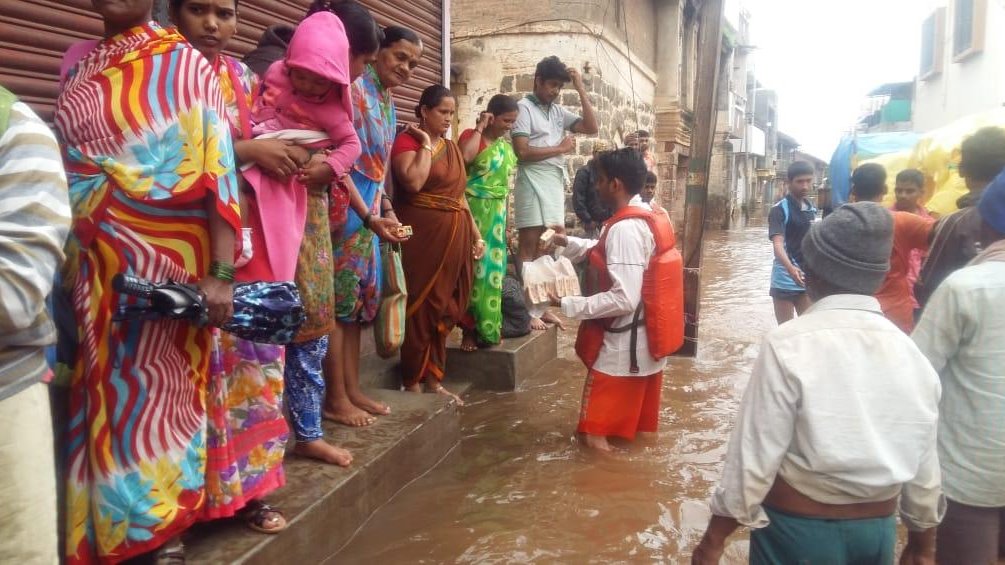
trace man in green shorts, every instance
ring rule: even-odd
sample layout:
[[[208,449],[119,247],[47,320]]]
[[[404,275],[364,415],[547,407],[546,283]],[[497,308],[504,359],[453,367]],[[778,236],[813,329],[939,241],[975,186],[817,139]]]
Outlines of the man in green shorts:
[[[514,207],[515,223],[519,233],[518,257],[521,263],[528,263],[540,256],[539,238],[548,226],[565,226],[565,213],[566,155],[574,150],[575,142],[570,133],[595,135],[599,130],[595,114],[578,70],[568,67],[555,56],[549,56],[540,61],[536,67],[533,93],[520,100],[518,116],[512,130],[514,150],[519,160],[514,190]],[[571,81],[579,95],[582,107],[581,117],[556,103],[563,86]],[[535,318],[540,318],[545,311],[531,312]]]

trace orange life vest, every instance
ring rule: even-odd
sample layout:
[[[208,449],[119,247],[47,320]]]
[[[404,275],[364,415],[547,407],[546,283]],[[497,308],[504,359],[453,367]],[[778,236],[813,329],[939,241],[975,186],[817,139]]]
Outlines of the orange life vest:
[[[589,367],[593,366],[603,345],[605,333],[631,331],[631,373],[639,372],[637,360],[637,333],[639,324],[645,323],[650,354],[656,359],[661,359],[677,351],[684,344],[683,263],[681,255],[675,246],[675,234],[665,211],[651,211],[635,206],[626,206],[617,212],[605,223],[603,234],[587,256],[587,272],[584,288],[585,297],[610,290],[612,284],[606,262],[606,240],[612,226],[619,221],[632,218],[645,220],[654,238],[655,250],[643,275],[642,298],[630,325],[613,328],[614,318],[586,320],[580,325],[575,347],[577,355]]]

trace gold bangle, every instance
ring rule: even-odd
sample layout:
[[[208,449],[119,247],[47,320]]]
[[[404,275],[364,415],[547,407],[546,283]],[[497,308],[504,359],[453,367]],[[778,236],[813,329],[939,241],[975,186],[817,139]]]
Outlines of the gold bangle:
[[[432,146],[428,144],[425,144],[421,147],[424,149],[430,152],[431,154],[433,151],[433,150]]]

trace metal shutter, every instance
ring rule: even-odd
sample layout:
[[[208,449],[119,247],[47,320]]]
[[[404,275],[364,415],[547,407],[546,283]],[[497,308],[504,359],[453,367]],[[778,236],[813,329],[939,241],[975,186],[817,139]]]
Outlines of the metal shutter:
[[[100,36],[103,29],[102,23],[94,13],[89,0],[1,0],[0,5],[0,83],[33,107],[45,120],[51,120],[53,104],[58,93],[58,77],[60,61],[65,50],[75,42]]]
[[[51,120],[53,103],[58,93],[58,71],[62,55],[69,46],[77,41],[101,36],[102,24],[93,11],[90,0],[1,0],[0,5],[0,83],[31,105],[45,120]],[[396,98],[400,120],[414,121],[413,109],[423,88],[443,81],[442,0],[359,0],[370,8],[381,25],[397,24],[412,28],[422,37],[425,47],[421,63],[409,84],[398,90]],[[240,0],[239,35],[231,43],[232,54],[242,55],[253,49],[264,28],[277,23],[294,24],[300,20],[310,0]]]

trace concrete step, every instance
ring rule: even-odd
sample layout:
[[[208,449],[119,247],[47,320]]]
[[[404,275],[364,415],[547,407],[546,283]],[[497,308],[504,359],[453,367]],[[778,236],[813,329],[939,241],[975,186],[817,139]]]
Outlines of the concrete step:
[[[457,408],[440,395],[407,393],[393,390],[369,389],[368,394],[392,406],[393,414],[381,418],[372,426],[356,429],[325,423],[325,438],[352,451],[355,460],[350,468],[344,469],[289,455],[285,463],[287,485],[266,499],[283,510],[290,525],[286,531],[276,535],[264,535],[251,531],[240,519],[222,520],[194,527],[186,537],[186,554],[188,563],[205,564],[237,563],[262,564],[291,563],[305,565],[321,562],[335,554],[376,510],[386,503],[400,490],[435,466],[460,441],[460,416]],[[469,390],[465,383],[454,383],[450,388],[459,395]]]
[[[532,333],[524,337],[507,339],[497,347],[480,349],[474,352],[465,352],[460,350],[461,331],[455,330],[449,338],[446,377],[448,383],[456,382],[469,383],[476,389],[500,391],[512,391],[519,387],[521,377],[528,377],[534,374],[546,363],[558,356],[558,329],[553,326],[545,331]],[[401,381],[398,369],[399,360],[397,356],[390,359],[381,359],[374,350],[371,331],[366,331],[362,337],[362,356],[360,364],[360,381],[363,388],[376,388],[399,389]]]
[[[480,349],[473,352],[460,351],[460,332],[454,332],[449,340],[446,373],[446,379],[470,383],[473,388],[498,391],[511,391],[519,389],[522,380],[533,375],[548,362],[556,358],[558,354],[558,330],[554,325],[542,332],[535,331],[525,337],[506,339],[497,347]]]

